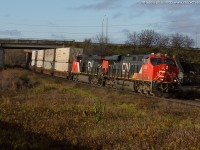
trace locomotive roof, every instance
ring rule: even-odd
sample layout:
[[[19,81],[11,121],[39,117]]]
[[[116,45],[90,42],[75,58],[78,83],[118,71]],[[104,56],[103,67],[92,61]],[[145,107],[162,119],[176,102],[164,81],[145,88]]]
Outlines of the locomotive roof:
[[[106,59],[104,60],[113,61],[120,61],[121,59],[121,55],[113,55],[111,56],[107,56],[103,57]]]

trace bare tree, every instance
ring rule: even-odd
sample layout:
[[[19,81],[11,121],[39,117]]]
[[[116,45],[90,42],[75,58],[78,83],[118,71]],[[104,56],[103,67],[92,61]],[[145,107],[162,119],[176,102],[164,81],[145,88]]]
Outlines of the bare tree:
[[[134,50],[136,49],[136,48],[139,44],[139,38],[138,33],[134,31],[133,33],[129,33],[127,36],[128,40],[127,39],[126,44],[133,46]]]
[[[184,48],[192,48],[190,47],[194,46],[195,42],[194,43],[194,39],[191,38],[186,35],[184,38],[183,43]]]
[[[108,49],[108,43],[109,39],[107,37],[103,37],[100,33],[98,36],[97,34],[95,39],[98,44],[99,42],[99,46],[96,47],[97,53],[95,54],[105,55],[108,51],[107,47]]]
[[[154,45],[155,45],[157,38],[157,33],[153,30],[143,30],[139,35],[139,37],[140,45],[146,47],[146,48],[150,48]]]
[[[159,34],[158,37],[157,46],[159,49],[163,49],[161,48],[165,49],[170,46],[169,45],[170,40],[169,36],[163,34]]]
[[[177,33],[171,36],[171,47],[175,49],[179,49],[183,47],[184,43],[184,36],[178,33]]]
[[[84,41],[84,53],[87,54],[92,54],[93,53],[94,47],[92,43],[92,39],[89,38],[88,40],[87,37]]]
[[[146,48],[152,48],[152,47],[160,49],[166,49],[170,47],[174,49],[179,49],[179,50],[183,48],[190,48],[195,44],[194,39],[191,38],[187,36],[182,35],[178,33],[171,35],[167,35],[155,32],[154,30],[144,30],[139,33],[135,32],[134,32],[127,35],[127,39],[126,44],[133,46],[134,50],[137,46],[142,46]]]

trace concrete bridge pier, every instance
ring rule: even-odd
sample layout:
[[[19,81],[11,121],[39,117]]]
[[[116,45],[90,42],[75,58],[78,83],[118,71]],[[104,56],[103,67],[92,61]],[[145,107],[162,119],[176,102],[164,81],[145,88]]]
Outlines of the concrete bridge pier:
[[[0,69],[3,69],[4,67],[4,50],[1,46],[0,48]]]

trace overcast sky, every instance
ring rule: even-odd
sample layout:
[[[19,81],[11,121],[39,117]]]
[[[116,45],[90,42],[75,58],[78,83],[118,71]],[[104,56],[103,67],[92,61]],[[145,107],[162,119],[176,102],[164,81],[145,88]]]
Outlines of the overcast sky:
[[[106,35],[106,29],[107,29],[108,37],[112,43],[124,43],[127,39],[127,34],[134,31],[139,32],[145,29],[152,29],[160,33],[170,34],[179,33],[193,37],[196,42],[196,38],[200,47],[200,0],[183,1],[183,0],[140,0],[76,0],[72,1],[68,0],[1,0],[0,11],[0,38],[27,38],[50,39],[61,39],[82,41],[86,38],[90,38],[95,39],[96,36],[102,34],[102,23],[103,25],[103,34]]]

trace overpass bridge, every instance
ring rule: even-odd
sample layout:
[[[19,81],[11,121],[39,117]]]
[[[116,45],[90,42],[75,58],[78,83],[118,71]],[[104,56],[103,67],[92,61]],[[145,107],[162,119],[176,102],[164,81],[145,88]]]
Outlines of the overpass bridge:
[[[4,49],[47,49],[56,48],[65,47],[74,46],[75,44],[75,40],[68,41],[64,40],[47,40],[29,39],[0,39],[0,69],[4,68]]]

